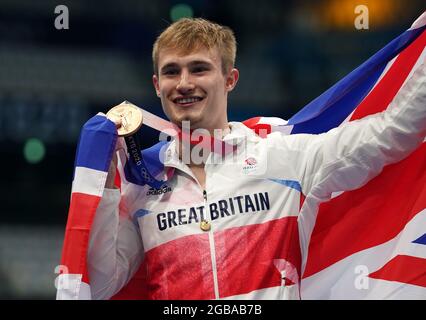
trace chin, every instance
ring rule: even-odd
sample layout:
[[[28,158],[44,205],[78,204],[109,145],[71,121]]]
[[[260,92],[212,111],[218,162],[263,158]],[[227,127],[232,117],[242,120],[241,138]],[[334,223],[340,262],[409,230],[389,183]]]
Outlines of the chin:
[[[191,128],[198,127],[198,126],[202,119],[201,115],[197,114],[193,114],[186,112],[178,115],[174,115],[174,117],[172,117],[172,122],[180,127],[182,127],[182,122],[185,121],[189,121],[190,123]]]
[[[200,128],[201,127],[200,125],[201,121],[198,120],[190,117],[186,118],[179,119],[177,122],[174,123],[177,125],[181,128],[182,128],[182,123],[185,121],[189,121],[190,127],[192,129]]]

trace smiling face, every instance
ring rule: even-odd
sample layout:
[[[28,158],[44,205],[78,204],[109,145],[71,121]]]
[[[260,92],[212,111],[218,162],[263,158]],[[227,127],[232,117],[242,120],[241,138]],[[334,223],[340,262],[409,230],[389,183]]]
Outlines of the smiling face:
[[[228,94],[236,85],[238,78],[238,69],[232,68],[224,75],[221,58],[218,48],[209,49],[202,47],[188,54],[184,54],[172,49],[164,49],[159,53],[158,62],[158,74],[153,74],[153,81],[157,94],[161,99],[164,112],[171,121],[180,127],[183,121],[190,121],[191,129],[203,128],[211,131],[215,129],[224,129],[228,127],[227,112],[227,100]]]

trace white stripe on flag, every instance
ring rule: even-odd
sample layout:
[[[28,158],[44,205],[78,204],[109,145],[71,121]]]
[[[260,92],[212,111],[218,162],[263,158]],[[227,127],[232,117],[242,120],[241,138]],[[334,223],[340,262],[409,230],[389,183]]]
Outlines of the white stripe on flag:
[[[398,55],[390,61],[388,63],[379,77],[373,86],[363,100],[364,101],[376,87],[387,73],[398,57],[400,55]],[[349,115],[339,126],[341,126],[350,121],[357,108],[355,108]],[[414,71],[412,70],[411,70],[410,74]],[[408,77],[407,77],[404,82],[406,81]]]
[[[419,66],[423,63],[426,56],[426,48],[425,48],[420,55],[412,69],[411,68],[410,72],[405,79],[401,86],[401,89],[405,84]],[[374,85],[368,93],[364,99],[366,99],[368,96],[376,87],[382,79],[387,73],[399,55],[396,56],[396,57],[389,62],[386,66],[384,70]],[[341,126],[347,122],[349,122],[356,110],[355,108],[350,114],[339,126]]]
[[[419,28],[425,25],[426,23],[426,10],[412,25],[409,30],[411,30]]]
[[[82,274],[60,274],[57,278],[57,293],[56,300],[91,300],[91,295],[90,286],[86,283],[82,282]]]
[[[72,193],[82,193],[101,197],[102,195],[107,176],[107,172],[100,171],[84,167],[75,167],[75,173],[74,180],[72,184]]]
[[[425,59],[426,55],[426,49],[425,47],[417,60],[415,64],[410,71],[410,73],[409,73],[401,87],[403,87],[407,81],[409,79],[410,79],[414,72],[423,64],[424,64]],[[424,67],[423,65],[422,67]]]
[[[274,132],[280,132],[285,135],[290,135],[293,128],[293,125],[288,125],[288,121],[280,118],[274,117],[261,117],[258,123],[259,124],[267,124],[271,125],[271,131]]]

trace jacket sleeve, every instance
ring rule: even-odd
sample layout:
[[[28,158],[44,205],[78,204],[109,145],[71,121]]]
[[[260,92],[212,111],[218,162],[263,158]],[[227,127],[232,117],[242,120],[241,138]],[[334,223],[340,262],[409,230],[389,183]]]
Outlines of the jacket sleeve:
[[[120,203],[121,197],[119,189],[105,189],[100,203],[97,210],[91,230],[88,253],[88,269],[91,287],[91,291],[92,299],[109,299],[123,287],[131,278],[137,270],[143,258],[143,248],[139,230],[127,213],[123,203]]]
[[[301,181],[303,193],[314,197],[319,201],[327,200],[333,192],[345,191],[358,188],[380,173],[385,165],[399,161],[407,156],[423,142],[426,134],[426,75],[424,61],[416,69],[405,83],[389,106],[386,111],[347,123],[326,133],[317,136],[307,135],[301,135],[296,144],[301,158],[296,165]]]

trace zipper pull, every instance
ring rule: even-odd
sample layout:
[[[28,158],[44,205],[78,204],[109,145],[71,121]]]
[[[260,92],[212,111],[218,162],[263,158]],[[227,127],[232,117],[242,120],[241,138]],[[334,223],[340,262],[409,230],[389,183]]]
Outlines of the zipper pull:
[[[207,194],[206,190],[203,190],[203,197],[206,202],[207,200]]]

